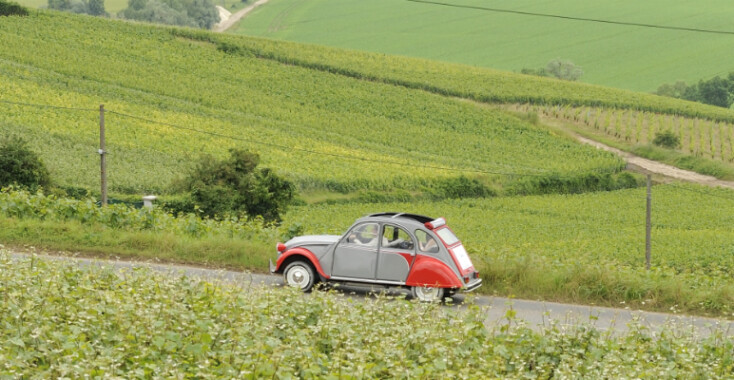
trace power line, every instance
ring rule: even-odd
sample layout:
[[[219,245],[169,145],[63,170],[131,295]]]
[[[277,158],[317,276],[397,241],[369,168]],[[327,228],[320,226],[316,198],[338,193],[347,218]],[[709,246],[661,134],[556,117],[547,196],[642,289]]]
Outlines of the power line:
[[[724,196],[708,192],[693,189],[681,186],[674,183],[670,183],[669,186],[674,187],[681,190],[692,192],[708,196],[727,200],[732,201],[734,201],[734,198]]]
[[[186,130],[198,133],[205,134],[221,138],[274,147],[286,150],[294,150],[307,153],[347,159],[378,163],[439,170],[467,172],[482,174],[537,177],[546,177],[546,175],[538,174],[505,172],[476,169],[464,169],[430,165],[411,164],[406,162],[402,162],[386,160],[381,160],[331,153],[316,151],[308,149],[288,146],[256,140],[251,138],[244,138],[191,128],[154,120],[110,110],[106,110],[106,112],[146,122],[170,127],[176,129]]]
[[[505,13],[561,19],[568,20],[591,22],[619,25],[671,30],[715,34],[734,35],[734,31],[727,31],[684,27],[628,22],[617,21],[598,19],[577,17],[560,15],[531,12],[503,9],[485,7],[479,6],[455,4],[434,1],[422,0],[404,0],[411,2],[459,8],[480,10],[485,11],[501,13]]]
[[[182,126],[115,111],[106,108],[104,112],[153,124],[161,125],[176,129],[184,130],[226,139],[261,145],[274,147],[285,150],[302,152],[312,154],[383,164],[398,165],[405,167],[472,173],[521,177],[529,177],[544,178],[555,173],[538,174],[495,171],[478,169],[466,169],[446,167],[442,166],[413,164],[405,162],[373,159],[364,157],[358,157],[340,154],[324,152],[261,141],[250,138],[244,138]],[[49,108],[78,111],[99,112],[99,109],[89,108],[83,108],[56,106],[43,104],[15,102],[0,99],[0,102],[9,104],[27,106],[41,108]],[[593,173],[611,173],[611,171],[598,169],[589,171]],[[571,175],[561,176],[559,174],[558,178],[571,178]],[[588,174],[588,172],[575,173],[578,174]]]
[[[3,103],[14,105],[33,107],[40,108],[46,108],[66,110],[83,111],[91,111],[98,112],[98,109],[88,108],[82,108],[72,107],[60,106],[41,104],[18,102],[11,101],[0,99],[0,102]]]

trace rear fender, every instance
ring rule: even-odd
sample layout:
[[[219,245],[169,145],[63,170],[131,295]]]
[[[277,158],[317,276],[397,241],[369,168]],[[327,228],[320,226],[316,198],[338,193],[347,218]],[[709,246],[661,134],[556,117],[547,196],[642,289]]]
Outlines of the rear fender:
[[[327,279],[331,276],[326,275],[322,268],[318,259],[312,252],[307,249],[300,247],[296,247],[286,251],[278,257],[277,261],[276,261],[274,273],[281,273],[285,268],[284,263],[289,262],[297,258],[301,258],[311,263],[316,270],[322,278]]]
[[[406,281],[406,286],[425,286],[445,288],[461,288],[462,284],[455,273],[443,262],[435,258],[424,255],[418,255],[414,264]]]

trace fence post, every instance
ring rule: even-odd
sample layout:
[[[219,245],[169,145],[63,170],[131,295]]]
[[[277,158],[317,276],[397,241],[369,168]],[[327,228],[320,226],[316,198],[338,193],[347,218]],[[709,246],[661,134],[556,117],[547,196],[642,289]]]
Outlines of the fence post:
[[[649,173],[647,176],[647,185],[646,208],[646,244],[645,248],[646,264],[646,270],[650,270],[651,252],[651,176]]]
[[[100,107],[100,148],[98,152],[100,154],[101,162],[100,160],[101,168],[101,205],[106,207],[107,203],[107,191],[106,168],[106,162],[105,139],[104,107],[103,103]]]

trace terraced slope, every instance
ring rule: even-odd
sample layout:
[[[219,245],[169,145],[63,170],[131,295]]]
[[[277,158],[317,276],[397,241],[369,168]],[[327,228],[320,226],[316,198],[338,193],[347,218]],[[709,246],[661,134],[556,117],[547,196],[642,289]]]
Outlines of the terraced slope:
[[[497,110],[481,109],[457,99],[412,88],[331,73],[321,68],[261,58],[245,50],[263,48],[308,57],[322,53],[318,48],[229,36],[221,42],[212,34],[134,24],[41,11],[25,18],[6,18],[0,26],[0,100],[4,100],[0,121],[3,134],[22,134],[32,141],[61,183],[97,187],[98,104],[104,103],[111,112],[106,117],[111,187],[119,191],[161,191],[200,151],[222,156],[231,147],[246,147],[262,153],[264,163],[295,180],[304,188],[328,188],[338,190],[401,188],[410,191],[459,176],[482,177],[485,182],[507,184],[513,179],[501,173],[571,176],[598,171],[618,171],[622,163],[610,154],[583,147]],[[84,110],[28,107],[7,101],[80,108]],[[346,70],[350,61],[360,60],[361,54],[334,61]],[[338,56],[353,53],[331,51]]]

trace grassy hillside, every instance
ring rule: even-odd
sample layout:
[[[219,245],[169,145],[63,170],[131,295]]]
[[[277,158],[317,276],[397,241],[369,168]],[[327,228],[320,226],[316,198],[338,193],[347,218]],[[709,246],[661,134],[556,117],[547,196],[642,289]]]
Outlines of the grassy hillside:
[[[690,83],[734,70],[729,63],[734,56],[728,48],[734,36],[642,27],[498,12],[466,7],[478,7],[622,22],[732,31],[730,20],[734,13],[728,2],[723,0],[707,0],[699,2],[653,0],[642,2],[627,0],[614,2],[571,0],[549,2],[519,1],[449,0],[437,2],[455,6],[448,6],[415,1],[371,0],[271,0],[267,5],[258,9],[241,22],[236,33],[383,53],[411,56],[519,72],[523,68],[537,68],[556,58],[569,59],[584,69],[583,82],[641,91],[653,91],[662,83],[684,80]]]
[[[412,192],[464,174],[504,186],[516,180],[501,173],[572,176],[593,171],[617,171],[622,163],[612,155],[573,143],[498,110],[483,109],[449,97],[385,83],[362,80],[321,70],[249,56],[243,51],[224,51],[216,44],[183,37],[187,33],[205,39],[214,34],[182,31],[70,15],[43,12],[24,18],[9,18],[0,25],[0,92],[4,101],[47,104],[83,110],[31,107],[0,102],[2,134],[22,134],[32,141],[61,183],[96,187],[98,173],[96,156],[98,105],[102,103],[111,111],[106,117],[111,187],[119,191],[162,191],[201,151],[222,156],[230,147],[246,147],[262,153],[264,163],[296,181],[303,188],[327,188],[340,191],[397,188]],[[232,37],[236,47],[264,44],[277,50],[292,47],[266,41]],[[123,114],[163,121],[165,126]],[[302,47],[306,57],[312,48]]]

